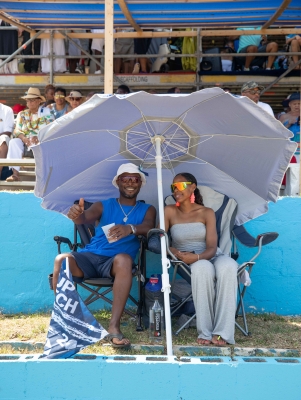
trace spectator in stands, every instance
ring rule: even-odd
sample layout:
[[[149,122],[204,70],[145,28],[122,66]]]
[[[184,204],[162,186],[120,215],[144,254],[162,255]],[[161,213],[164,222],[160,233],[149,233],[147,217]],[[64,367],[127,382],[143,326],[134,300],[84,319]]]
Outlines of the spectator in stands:
[[[290,46],[290,48],[289,46],[291,52],[300,52],[301,46],[301,35],[291,34],[286,36],[286,44]],[[301,56],[295,55],[292,56],[292,58],[295,65],[299,60]],[[301,68],[300,64],[293,68],[298,70],[301,69]]]
[[[275,42],[268,42],[266,35],[240,35],[242,36],[232,38],[232,40],[239,38],[239,42],[238,53],[263,53],[278,52],[278,44]],[[245,58],[245,63],[244,70],[249,71],[251,67],[257,67],[264,68],[264,64],[266,63],[266,70],[271,70],[276,56],[268,56],[256,57],[251,55],[246,57]],[[242,28],[238,28],[238,30],[260,30],[261,27],[256,28],[252,27],[244,27]]]
[[[8,149],[10,138],[14,128],[14,116],[12,108],[0,103],[0,158],[5,158],[7,157]],[[3,167],[1,165],[0,167],[0,179],[1,177]]]
[[[152,38],[142,38],[140,39],[134,39],[134,53],[140,55],[147,54]],[[146,73],[150,72],[150,63],[148,58],[142,57],[137,57],[136,62],[134,66],[133,73],[135,74],[142,73]]]
[[[228,60],[232,61],[231,68],[232,71],[242,71],[244,67],[243,68],[244,63],[242,62],[241,57],[231,57],[231,59],[230,60],[229,56],[225,56],[228,57],[224,59],[224,60]],[[234,45],[234,40],[230,39],[231,38],[226,38],[224,42],[224,49],[222,49],[221,53],[225,52],[231,54],[235,53],[236,55],[235,43]],[[223,65],[223,57],[222,59],[221,57],[222,65]],[[228,64],[230,63],[226,62],[224,64]]]
[[[104,38],[93,38],[92,41],[91,48],[92,52],[94,49],[95,57],[101,64],[101,60],[103,59],[96,57],[102,55],[104,51],[104,47],[105,43]],[[94,33],[104,33],[104,29],[91,29],[91,32]],[[96,65],[95,74],[102,74],[101,69],[99,65]],[[115,46],[114,44],[113,52],[115,53]],[[115,28],[114,30],[113,28],[113,32],[116,32]]]
[[[35,39],[35,40],[25,47],[22,51],[23,55],[40,55],[41,41],[41,39]],[[39,58],[33,59],[29,59],[25,58],[24,67],[25,72],[28,73],[37,73],[39,68],[40,59]],[[24,30],[22,34],[23,36],[23,46],[30,38],[30,33]]]
[[[0,31],[0,55],[10,55],[14,53],[18,48],[18,37],[23,33],[16,28],[16,30],[8,29],[4,29]],[[15,74],[19,73],[18,66],[18,60],[14,59],[6,64],[0,69],[0,74]],[[2,20],[0,14],[0,26],[3,27],[7,26],[8,28],[14,26]]]
[[[264,87],[257,84],[257,83],[253,81],[249,81],[244,84],[243,85],[241,89],[241,95],[247,97],[257,104],[260,107],[274,117],[274,114],[272,108],[266,103],[261,102],[259,101],[260,97],[260,93],[264,88]]]
[[[155,89],[151,89],[147,92],[150,94],[158,94],[158,93]]]
[[[61,87],[57,87],[55,90],[54,99],[54,103],[48,106],[52,111],[55,118],[56,119],[64,115],[72,110],[71,106],[66,102],[66,91],[65,89]]]
[[[132,38],[117,38],[115,44],[115,54],[117,55],[121,54],[125,55],[125,54],[129,56],[134,55],[134,39]],[[123,58],[114,58],[114,73],[118,74],[122,72],[127,74],[132,73],[134,66],[135,61],[134,58],[129,58],[125,57]],[[130,32],[133,30],[124,30],[121,32]]]
[[[70,92],[69,96],[66,97],[66,101],[68,101],[70,105],[71,109],[71,111],[79,106],[85,101],[85,97],[83,95],[80,91],[81,90],[74,90]]]
[[[78,58],[68,59],[69,68],[69,72],[72,73],[78,73],[82,74],[85,73],[85,60],[84,58],[80,58],[80,56],[85,54],[84,52],[69,40],[68,41],[68,54],[71,56],[78,56]],[[83,38],[77,39],[79,38],[72,38],[73,42],[74,42],[84,50],[89,53],[89,39]],[[80,30],[73,30],[67,32],[69,33],[86,33],[86,30],[78,29]]]
[[[230,49],[225,47],[226,48],[221,49],[220,53],[221,55],[222,71],[226,72],[234,70],[233,69],[233,56],[229,55],[231,54],[231,50]]]
[[[285,127],[289,129],[295,136],[291,139],[297,143],[298,143],[298,147],[295,153],[299,163],[300,155],[300,93],[294,93],[290,95],[289,99],[285,99],[284,106],[288,105],[291,110],[286,113],[281,115],[279,119]]]
[[[53,103],[54,101],[55,87],[53,85],[49,84],[48,86],[47,84],[44,90],[44,93],[46,100],[44,104],[42,105],[45,107]]]
[[[131,93],[131,92],[128,86],[126,85],[121,85],[117,88],[116,93],[117,94],[127,94]]]
[[[67,45],[67,51],[69,56],[76,56],[79,58],[70,58],[68,59],[69,71],[71,73],[83,73],[79,66],[79,62],[81,53],[81,51],[73,42],[74,42],[78,45],[80,46],[80,39],[76,38],[72,38],[73,41],[72,43],[68,38]],[[76,32],[73,30],[68,31],[66,32],[71,33]]]
[[[14,117],[17,117],[17,114],[21,111],[22,111],[26,109],[26,106],[22,105],[18,103],[16,103],[12,108],[14,115]]]
[[[10,140],[7,157],[10,159],[18,159],[22,158],[25,147],[29,147],[38,143],[38,136],[39,131],[42,127],[51,123],[54,119],[53,115],[49,112],[49,113],[44,112],[44,108],[40,107],[41,103],[46,101],[45,97],[41,95],[39,89],[31,87],[22,99],[26,99],[27,109],[18,113],[14,134],[15,138]],[[6,179],[9,182],[20,181],[19,172],[20,167],[16,166],[10,167],[13,173],[10,177]]]
[[[177,94],[181,93],[180,88],[176,87],[175,87],[168,89],[167,93],[170,94]]]
[[[53,38],[53,52],[55,56],[66,56],[65,46],[65,42],[63,38]],[[55,58],[53,61],[53,72],[66,72],[66,58]],[[50,39],[41,39],[41,55],[48,57],[51,52],[51,46]],[[50,58],[41,58],[41,73],[50,73]],[[58,31],[54,31],[54,35],[58,33]],[[45,33],[50,33],[46,29]]]

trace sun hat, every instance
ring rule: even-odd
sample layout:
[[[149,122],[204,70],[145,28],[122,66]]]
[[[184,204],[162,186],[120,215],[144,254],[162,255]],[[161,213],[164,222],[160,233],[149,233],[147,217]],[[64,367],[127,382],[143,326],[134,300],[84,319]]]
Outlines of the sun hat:
[[[296,100],[300,100],[300,93],[298,92],[294,92],[296,93],[293,93],[287,96],[287,97],[282,103],[283,107],[287,107],[289,106],[289,102]]]
[[[246,92],[244,91],[249,90],[257,88],[260,90],[263,90],[264,88],[265,87],[258,84],[254,81],[249,81],[243,84],[241,89],[241,93]]]
[[[79,97],[83,99],[84,99],[85,95],[84,97],[79,91],[74,90],[70,92],[70,94],[65,98],[70,104],[70,98],[72,97],[79,98]]]
[[[118,169],[116,176],[113,178],[112,183],[117,189],[118,187],[118,186],[116,182],[119,176],[123,174],[124,173],[136,173],[140,174],[142,183],[142,185],[143,187],[146,183],[146,179],[144,173],[139,170],[139,167],[132,163],[125,163],[127,164],[122,164]]]
[[[40,90],[38,88],[30,87],[27,92],[25,96],[21,97],[21,98],[26,100],[27,99],[32,99],[39,98],[44,102],[46,101],[45,97],[41,95]]]

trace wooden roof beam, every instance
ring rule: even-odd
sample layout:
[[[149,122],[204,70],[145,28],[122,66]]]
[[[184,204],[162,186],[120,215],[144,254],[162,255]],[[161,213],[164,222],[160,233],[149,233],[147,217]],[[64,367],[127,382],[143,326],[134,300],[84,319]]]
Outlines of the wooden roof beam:
[[[278,19],[282,14],[291,2],[291,0],[283,0],[282,4],[280,6],[274,14],[262,27],[262,29],[266,29]]]
[[[117,0],[118,3],[125,17],[132,27],[138,32],[142,32],[142,31],[141,27],[137,24],[129,10],[125,0]]]
[[[0,19],[4,20],[4,21],[9,23],[14,26],[18,27],[19,29],[24,30],[30,33],[34,33],[36,32],[32,29],[31,29],[25,25],[22,24],[14,20],[14,19],[7,16],[2,12],[0,12]]]

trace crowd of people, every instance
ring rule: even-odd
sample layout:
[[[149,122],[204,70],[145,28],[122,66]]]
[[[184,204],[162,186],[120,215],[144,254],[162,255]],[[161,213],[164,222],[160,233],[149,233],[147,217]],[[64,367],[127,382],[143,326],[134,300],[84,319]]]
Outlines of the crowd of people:
[[[38,132],[42,127],[67,114],[91,98],[96,92],[89,92],[86,97],[79,89],[73,90],[67,95],[66,90],[62,87],[55,87],[52,85],[46,85],[43,96],[38,88],[29,88],[28,92],[21,98],[26,101],[26,106],[21,104],[17,104],[12,108],[0,103],[0,110],[2,117],[0,121],[0,158],[19,159],[23,156],[33,157],[31,146],[38,143]],[[263,86],[253,81],[249,81],[242,85],[240,95],[247,97],[272,116],[276,118],[294,134],[292,140],[299,144],[295,154],[297,163],[300,159],[300,93],[296,92],[289,95],[283,102],[283,112],[274,115],[273,111],[269,104],[260,101],[260,96]],[[0,174],[1,180],[5,179],[9,182],[20,181],[19,170],[18,166],[7,168],[0,167]],[[120,85],[115,92],[116,94],[123,95],[131,93],[130,88],[126,85]],[[177,87],[168,89],[167,93],[172,94],[178,94],[182,91]],[[224,87],[224,91],[231,93],[231,88]],[[149,94],[157,94],[156,90],[150,90]],[[17,116],[14,120],[14,112]]]
[[[200,62],[200,69],[206,71],[218,68],[224,71],[255,71],[287,68],[290,63],[296,64],[295,69],[300,70],[299,55],[285,56],[281,55],[259,56],[253,56],[252,53],[276,53],[280,51],[291,52],[300,52],[301,44],[301,36],[297,34],[288,34],[285,39],[285,46],[280,48],[277,42],[269,39],[266,35],[250,35],[244,34],[239,36],[225,37],[223,47],[217,48],[221,55],[219,67],[213,67],[210,61]],[[177,46],[168,45],[174,42],[172,38],[117,38],[114,42],[113,54],[123,56],[114,58],[114,73],[119,74],[162,72],[173,70],[175,66],[172,58],[159,61],[172,52],[185,54],[191,53],[192,57],[182,57],[180,64],[176,63],[176,69],[191,70],[196,71],[197,67],[196,52],[196,37],[193,38],[193,46],[186,46],[186,41],[192,38],[187,37],[177,40]],[[103,38],[81,39],[54,38],[53,43],[53,53],[55,57],[53,61],[53,71],[57,73],[78,73],[83,74],[92,72],[90,65],[91,60],[86,57],[87,53],[91,54],[97,62],[93,67],[94,74],[101,74],[104,68],[105,43]],[[27,45],[26,44],[30,37],[29,31],[15,30],[2,30],[0,38],[0,54],[7,55],[14,53],[22,43],[24,47],[21,53],[25,56],[42,56],[42,58],[29,59],[24,58],[24,71],[19,71],[17,59],[12,60],[3,67],[0,73],[8,73],[15,74],[20,72],[31,73],[49,73],[51,60],[47,57],[50,53],[50,38],[36,39]],[[259,30],[262,27],[245,27],[237,29],[240,31]],[[86,33],[86,30],[66,30],[65,33]],[[90,33],[104,33],[104,29],[92,29]],[[234,57],[234,53],[251,54],[246,56]],[[161,54],[158,58],[147,57],[153,54]],[[0,19],[1,26],[10,25]],[[124,33],[132,30],[123,30]],[[69,55],[73,58],[64,58]],[[166,70],[165,64],[169,64]],[[211,49],[207,49],[209,54]]]

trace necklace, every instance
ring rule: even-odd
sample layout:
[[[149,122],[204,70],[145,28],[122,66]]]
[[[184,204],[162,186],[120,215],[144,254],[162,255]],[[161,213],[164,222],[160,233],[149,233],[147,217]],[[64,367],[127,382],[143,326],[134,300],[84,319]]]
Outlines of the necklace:
[[[119,199],[117,199],[119,205],[121,210],[125,217],[123,219],[124,222],[127,222],[128,218],[128,217],[132,212],[134,210],[138,203],[136,202],[135,206],[132,208],[128,214],[125,213],[119,201]]]

